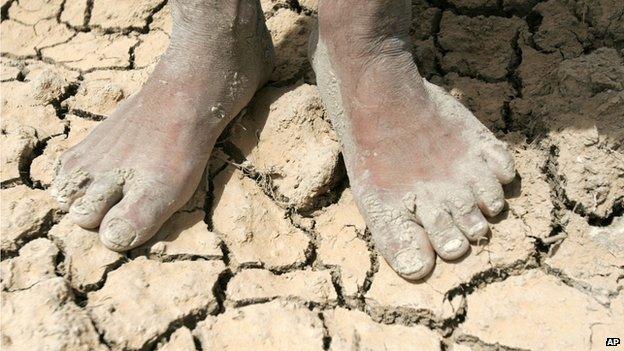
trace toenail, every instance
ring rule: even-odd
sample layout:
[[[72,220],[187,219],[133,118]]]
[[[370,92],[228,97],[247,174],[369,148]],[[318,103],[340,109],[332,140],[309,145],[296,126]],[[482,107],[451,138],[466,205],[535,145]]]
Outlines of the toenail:
[[[492,202],[491,207],[492,211],[497,212],[498,212],[502,209],[504,205],[504,201],[500,200],[496,200]]]
[[[401,251],[395,256],[394,265],[396,270],[399,274],[406,275],[413,275],[421,271],[425,266],[423,262],[419,257],[420,253],[417,249],[406,249]]]
[[[480,237],[485,234],[486,231],[487,233],[488,225],[484,222],[481,222],[477,223],[468,230],[469,234],[473,236],[479,235]]]
[[[87,204],[81,198],[80,200],[72,206],[71,211],[73,214],[78,215],[82,215],[82,216],[91,214],[93,212],[93,208],[91,206],[87,206]]]
[[[135,242],[137,236],[136,231],[128,222],[122,219],[114,219],[109,222],[107,227],[102,236],[103,243],[108,247],[114,250],[124,250],[131,246],[131,244]]]
[[[453,239],[448,242],[443,246],[443,250],[448,253],[451,253],[455,252],[462,247],[463,241],[459,239]]]

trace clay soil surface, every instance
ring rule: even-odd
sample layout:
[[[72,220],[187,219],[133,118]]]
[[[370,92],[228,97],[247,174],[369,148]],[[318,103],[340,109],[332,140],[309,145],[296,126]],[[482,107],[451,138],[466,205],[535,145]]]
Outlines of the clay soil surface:
[[[279,59],[272,79],[222,137],[213,154],[206,178],[189,204],[173,216],[151,243],[125,254],[112,253],[99,244],[97,234],[72,225],[47,194],[58,156],[81,140],[123,100],[140,89],[168,42],[171,28],[170,7],[162,0],[1,0],[1,100],[2,111],[1,220],[2,350],[563,350],[603,350],[606,336],[624,338],[624,27],[624,3],[620,0],[414,0],[412,33],[415,57],[423,75],[457,95],[493,132],[509,143],[516,157],[519,178],[505,189],[509,206],[491,223],[492,235],[456,264],[439,261],[434,273],[423,282],[409,283],[396,276],[376,251],[355,206],[342,163],[339,146],[316,90],[314,75],[306,58],[308,34],[316,16],[316,0],[263,0],[263,6]]]

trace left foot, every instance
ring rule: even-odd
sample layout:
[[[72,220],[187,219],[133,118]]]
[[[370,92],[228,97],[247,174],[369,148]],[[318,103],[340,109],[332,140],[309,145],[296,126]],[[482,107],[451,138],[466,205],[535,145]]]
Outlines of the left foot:
[[[469,242],[483,237],[488,232],[488,224],[483,215],[494,216],[504,208],[503,184],[512,181],[515,176],[514,162],[504,145],[464,107],[442,89],[422,79],[415,65],[408,45],[410,17],[409,2],[376,0],[362,3],[355,0],[335,1],[323,0],[319,5],[319,38],[312,55],[318,86],[335,128],[342,142],[346,167],[358,206],[366,221],[378,249],[396,272],[408,279],[421,279],[433,270],[436,254],[444,259],[453,260],[465,254],[470,246]]]

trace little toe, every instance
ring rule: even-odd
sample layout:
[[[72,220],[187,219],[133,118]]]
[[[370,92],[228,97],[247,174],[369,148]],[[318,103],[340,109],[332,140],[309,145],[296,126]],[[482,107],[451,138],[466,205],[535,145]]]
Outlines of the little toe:
[[[62,172],[57,175],[53,182],[51,189],[51,194],[57,201],[61,210],[68,211],[73,202],[84,194],[87,187],[91,180],[91,176],[86,172],[79,168],[77,168],[67,173]]]
[[[487,216],[491,217],[495,216],[501,212],[505,204],[504,193],[502,187],[498,181],[493,177],[483,177],[475,181],[473,185],[473,192],[477,202],[477,204],[483,213]]]
[[[123,178],[113,174],[108,174],[99,178],[90,185],[83,196],[74,202],[69,211],[69,218],[78,225],[86,229],[95,228],[99,226],[103,218],[110,208],[118,202],[123,197]]]
[[[171,197],[160,194],[151,187],[147,187],[140,189],[132,189],[125,194],[122,200],[112,207],[105,215],[100,226],[100,239],[105,246],[114,251],[126,251],[138,246],[150,239],[162,225],[167,218],[173,213],[172,205],[174,201],[168,201]]]
[[[454,260],[459,258],[465,254],[469,249],[470,245],[467,239],[455,224],[450,213],[445,209],[424,204],[417,206],[417,215],[424,228],[427,233],[432,246],[440,257],[447,260]]]
[[[500,183],[505,184],[512,182],[516,175],[515,163],[512,156],[503,143],[496,143],[486,148],[482,151],[482,155],[491,171],[492,171]]]

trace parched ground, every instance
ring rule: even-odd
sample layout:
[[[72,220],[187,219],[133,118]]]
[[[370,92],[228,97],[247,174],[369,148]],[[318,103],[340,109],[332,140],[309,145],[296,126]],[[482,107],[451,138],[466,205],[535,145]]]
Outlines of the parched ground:
[[[434,273],[422,283],[409,283],[396,276],[374,249],[364,223],[354,205],[336,139],[321,104],[306,55],[307,38],[316,13],[315,0],[264,0],[263,5],[279,58],[272,85],[263,88],[218,143],[205,179],[194,197],[148,244],[124,255],[105,250],[94,233],[71,225],[47,194],[58,155],[85,137],[122,100],[139,89],[168,43],[171,24],[168,5],[162,0],[1,0],[1,89],[2,113],[1,224],[2,346],[4,350],[585,350],[603,350],[606,336],[624,338],[624,3],[620,0],[414,0],[412,37],[421,74],[452,91],[489,127],[513,147],[520,177],[507,188],[508,209],[492,221],[492,239],[475,246],[469,256],[456,263],[439,262]]]

